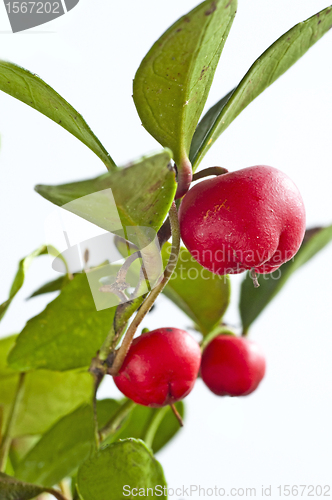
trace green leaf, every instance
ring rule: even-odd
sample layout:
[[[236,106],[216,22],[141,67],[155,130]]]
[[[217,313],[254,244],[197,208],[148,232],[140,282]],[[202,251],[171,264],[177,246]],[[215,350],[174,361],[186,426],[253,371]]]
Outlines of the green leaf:
[[[49,304],[43,312],[29,320],[17,339],[15,347],[11,352],[8,359],[9,366],[20,371],[26,371],[41,368],[60,371],[89,366],[91,361],[107,335],[115,313],[115,307],[97,311],[85,274],[77,274],[71,282],[65,287],[57,298]]]
[[[97,138],[93,133],[81,115],[64,99],[54,90],[36,75],[10,62],[0,61],[0,90],[14,97],[40,112],[61,126],[72,134],[93,151],[104,163],[109,171],[116,167],[114,162],[108,153]]]
[[[233,93],[235,89],[233,89],[212,107],[207,112],[199,123],[195,131],[192,141],[191,145],[189,158],[192,163],[193,167],[193,171],[195,171],[198,165],[201,158],[206,154],[204,149],[205,145],[212,146],[212,139],[209,144],[210,139],[210,135],[209,135],[218,119],[221,112],[227,103]],[[201,148],[204,151],[200,152]]]
[[[228,326],[217,325],[203,340],[200,344],[201,349],[202,353],[204,350],[211,341],[218,336],[223,335],[227,335],[236,336],[236,333],[232,330],[227,327]]]
[[[124,429],[127,428],[131,415],[133,412],[134,404],[127,414],[125,415],[122,407],[126,406],[128,402],[132,402],[125,398],[121,400],[107,399],[97,401],[97,410],[98,428],[100,432],[111,420],[113,422],[115,418],[116,425],[105,439],[105,435],[102,436],[103,445],[114,442],[120,438],[129,437],[137,437],[124,432]],[[123,413],[119,420],[119,411]]]
[[[24,483],[12,477],[0,472],[0,500],[28,500],[32,499],[48,490],[45,489],[45,488],[35,485]]]
[[[19,463],[24,457],[36,444],[40,439],[42,435],[30,435],[26,436],[17,437],[12,441],[9,453],[9,458],[13,469],[11,473],[7,472],[10,475],[15,476],[15,470]],[[7,465],[9,461],[8,459]]]
[[[46,246],[41,246],[33,252],[26,257],[22,259],[19,263],[18,269],[13,283],[9,294],[9,298],[3,303],[0,306],[0,320],[3,318],[12,301],[24,283],[25,275],[27,271],[35,257],[49,253]]]
[[[16,420],[12,432],[12,438],[27,435],[38,435],[44,433],[61,418],[83,404],[91,402],[93,395],[93,378],[89,372],[68,371],[64,373],[46,370],[37,370],[26,375],[22,398],[19,406]],[[6,359],[15,342],[16,335],[0,340],[0,405],[3,406],[4,414],[3,429],[6,423],[17,385],[18,379],[17,372],[6,366]]]
[[[179,432],[181,428],[177,420],[170,407],[167,406],[154,437],[151,447],[154,453],[156,453],[161,449]],[[180,415],[183,419],[185,415],[185,408],[184,403],[181,401],[175,404],[175,405]]]
[[[57,291],[59,291],[70,282],[69,278],[67,275],[63,275],[58,278],[47,283],[36,290],[29,298],[32,298],[40,295]]]
[[[169,406],[156,409],[138,405],[132,410],[127,423],[123,428],[120,433],[116,435],[116,439],[134,438],[143,440],[150,446],[155,454],[170,441],[180,429],[179,424],[170,407]],[[181,401],[175,405],[181,416],[184,417],[184,403]],[[114,440],[112,435],[112,442]]]
[[[282,36],[263,53],[254,63],[231,95],[224,98],[208,111],[198,126],[193,139],[193,144],[190,156],[195,170],[203,157],[214,142],[227,128],[236,117],[260,94],[282,75],[316,43],[332,26],[332,5],[303,22],[296,25]]]
[[[191,255],[186,248],[181,248],[176,269],[164,291],[165,295],[170,299],[194,321],[201,332],[205,335],[211,331],[216,324],[219,323],[228,306],[230,298],[230,282],[228,276],[219,276],[212,273],[201,266]],[[169,255],[171,245],[167,242],[163,247],[163,257],[166,261]]]
[[[260,287],[256,289],[253,285],[251,278],[248,274],[242,283],[240,301],[240,311],[244,333],[246,333],[253,322],[284,285],[293,272],[303,265],[328,244],[332,239],[332,225],[324,228],[317,228],[306,231],[303,243],[295,257],[290,261],[286,263],[273,273],[259,276]]]
[[[207,0],[181,18],[166,31],[153,46],[143,60],[134,78],[133,95],[135,104],[143,125],[150,134],[165,147],[169,147],[174,152],[174,158],[179,169],[188,156],[192,137],[196,126],[205,104],[217,65],[236,12],[237,0]]]
[[[15,341],[18,335],[11,335],[11,336],[0,339],[0,379],[2,380],[13,376],[17,376],[17,372],[8,367],[7,362],[7,357],[9,353],[15,344]]]
[[[86,461],[79,469],[77,479],[77,484],[80,497],[83,500],[98,500],[128,498],[132,499],[136,497],[131,495],[126,495],[127,491],[137,488],[137,496],[148,488],[152,489],[153,494],[160,489],[163,493],[163,487],[167,485],[161,465],[153,456],[151,452],[142,441],[134,439],[129,439],[112,444],[98,452],[94,457]],[[166,498],[166,494],[159,494],[160,497]],[[129,489],[123,489],[126,485]],[[149,493],[151,496],[151,489]]]
[[[64,417],[53,426],[38,442],[29,452],[24,458],[15,470],[15,476],[21,480],[46,486],[52,486],[58,483],[63,478],[68,476],[87,459],[92,455],[96,448],[96,441],[93,409],[91,405],[86,405],[77,409],[72,413]]]
[[[96,405],[97,412],[98,428],[99,429],[103,428],[108,422],[120,407],[121,406],[121,402],[117,400],[113,399],[104,399],[102,400],[97,400]]]
[[[126,427],[121,430],[117,437],[119,439],[133,438],[138,439],[144,440],[145,435],[147,427],[151,419],[155,409],[139,405],[136,405],[131,412],[127,421]]]
[[[119,169],[111,174],[105,174],[99,177],[83,181],[56,186],[39,185],[35,188],[37,192],[50,201],[110,232],[116,232],[123,228],[130,226],[150,227],[155,231],[159,230],[170,208],[176,189],[175,172],[169,165],[171,154],[167,149],[162,152],[148,157],[145,157],[128,167]]]

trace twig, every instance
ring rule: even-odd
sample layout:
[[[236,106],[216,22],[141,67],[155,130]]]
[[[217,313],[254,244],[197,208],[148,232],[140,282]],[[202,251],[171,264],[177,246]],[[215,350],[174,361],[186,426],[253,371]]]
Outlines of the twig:
[[[129,256],[121,267],[116,276],[115,282],[110,285],[104,285],[100,287],[99,291],[108,293],[112,293],[118,296],[119,300],[127,302],[128,298],[124,292],[131,285],[126,282],[126,276],[129,269],[131,265],[136,259],[141,258],[140,252],[138,251]]]
[[[126,289],[130,285],[125,282],[126,275],[131,265],[137,258],[141,258],[141,253],[138,251],[130,255],[117,274],[116,280],[114,284],[105,286],[99,289],[102,291],[112,291],[113,293],[120,292],[122,293],[122,289]],[[117,332],[114,324],[116,319],[114,318],[111,328],[101,348],[98,356],[100,361],[105,361],[108,357],[111,351],[111,348],[115,349],[114,339],[121,335],[121,329],[124,328],[127,321],[126,320],[124,324],[118,325]],[[135,297],[134,293],[138,294],[142,285],[142,282],[145,276],[140,274],[140,276],[138,284],[133,294],[132,299],[136,298]],[[124,299],[127,304],[128,301],[128,297],[124,294]],[[134,309],[133,313],[137,309]]]
[[[47,488],[46,490],[45,488],[45,492],[50,494],[54,496],[57,500],[68,500],[61,492],[51,488]]]
[[[192,181],[192,167],[191,163],[187,157],[181,158],[180,164],[176,167],[177,171],[177,179],[178,183],[177,190],[175,195],[175,199],[180,199],[186,194],[189,189],[190,185]]]
[[[129,327],[117,354],[112,367],[108,371],[108,373],[114,376],[118,373],[122,365],[126,355],[129,349],[134,336],[138,327],[169,280],[176,266],[180,249],[180,232],[177,211],[175,203],[173,201],[169,214],[172,231],[172,245],[170,257],[164,273],[164,276],[162,280],[150,293],[145,300]]]

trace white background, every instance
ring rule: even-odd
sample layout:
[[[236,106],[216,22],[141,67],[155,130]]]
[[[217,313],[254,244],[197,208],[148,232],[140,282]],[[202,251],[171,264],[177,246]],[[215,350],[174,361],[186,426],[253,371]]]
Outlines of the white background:
[[[187,401],[187,416],[184,430],[158,456],[171,487],[194,484],[209,487],[256,487],[260,497],[262,486],[272,485],[272,497],[277,498],[277,486],[287,484],[331,484],[332,396],[331,245],[293,276],[282,292],[252,326],[251,337],[262,345],[266,353],[268,366],[266,377],[257,392],[246,398],[218,398],[208,391],[199,380]],[[81,0],[77,7],[66,15],[48,24],[21,34],[11,34],[4,6],[0,4],[0,57],[14,62],[38,74],[74,106],[84,117],[118,164],[122,164],[149,151],[158,149],[158,145],[141,126],[131,97],[133,77],[141,59],[158,36],[179,17],[197,5],[193,0],[98,2]],[[232,170],[258,164],[272,165],[286,172],[297,184],[305,200],[308,227],[332,223],[331,181],[332,73],[331,61],[332,35],[330,31],[287,73],[245,110],[211,149],[200,167],[220,165]],[[37,183],[54,184],[91,177],[103,172],[104,166],[93,153],[62,128],[10,96],[0,93],[0,236],[1,302],[5,300],[19,259],[44,242],[43,224],[46,216],[55,208],[32,190]],[[276,39],[295,24],[329,5],[327,0],[252,0],[239,2],[238,13],[218,68],[207,106],[211,105],[237,84],[254,60]],[[0,325],[0,336],[20,331],[28,318],[42,310],[51,296],[24,301],[31,292],[54,276],[47,258],[43,256],[33,264],[25,285]],[[189,327],[190,321],[165,298],[160,298],[155,311],[143,323],[150,328],[164,326]],[[239,286],[242,276],[233,277],[233,303],[225,317],[231,324],[239,326],[237,307]],[[103,396],[117,396],[117,392],[111,382],[102,387]]]

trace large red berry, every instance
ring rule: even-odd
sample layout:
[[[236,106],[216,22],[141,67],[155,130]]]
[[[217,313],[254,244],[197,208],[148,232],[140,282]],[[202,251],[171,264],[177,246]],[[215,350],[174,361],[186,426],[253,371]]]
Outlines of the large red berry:
[[[305,211],[302,198],[297,188],[287,175],[272,167],[264,166],[254,166],[202,181],[193,187],[184,198],[179,211],[181,234],[184,243],[192,255],[200,264],[216,274],[233,274],[252,269],[259,273],[270,273],[294,256],[300,247],[305,231]]]
[[[200,366],[201,354],[199,345],[187,332],[176,328],[161,328],[144,334],[134,340],[127,355],[118,375],[114,377],[115,384],[123,394],[137,403],[145,406],[158,407],[170,404],[180,400],[187,396],[194,386]]]
[[[203,351],[201,366],[201,377],[210,390],[217,395],[222,396],[242,396],[250,394],[255,390],[265,374],[265,358],[259,346],[255,343],[244,338],[227,335],[220,335],[213,339]]]

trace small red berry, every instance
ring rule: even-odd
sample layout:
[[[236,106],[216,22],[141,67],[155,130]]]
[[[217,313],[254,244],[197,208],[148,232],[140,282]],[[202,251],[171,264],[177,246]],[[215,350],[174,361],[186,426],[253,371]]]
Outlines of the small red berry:
[[[220,335],[213,339],[203,351],[201,366],[201,375],[204,382],[214,394],[221,396],[243,396],[252,393],[257,387],[264,376],[265,372],[265,358],[259,346],[255,343],[244,338],[227,335]]]
[[[270,273],[292,258],[297,252],[302,242],[305,230],[305,211],[302,198],[297,188],[287,175],[273,167],[263,166],[254,166],[205,180],[194,186],[186,195],[181,204],[179,212],[181,236],[185,245],[194,258],[204,267],[216,274],[234,274],[253,269],[258,273]]]
[[[199,345],[186,331],[175,328],[161,328],[146,333],[135,339],[130,348],[118,375],[114,377],[114,381],[119,390],[126,396],[139,404],[152,407],[159,407],[175,403],[187,396],[194,386],[200,366],[201,354]]]

